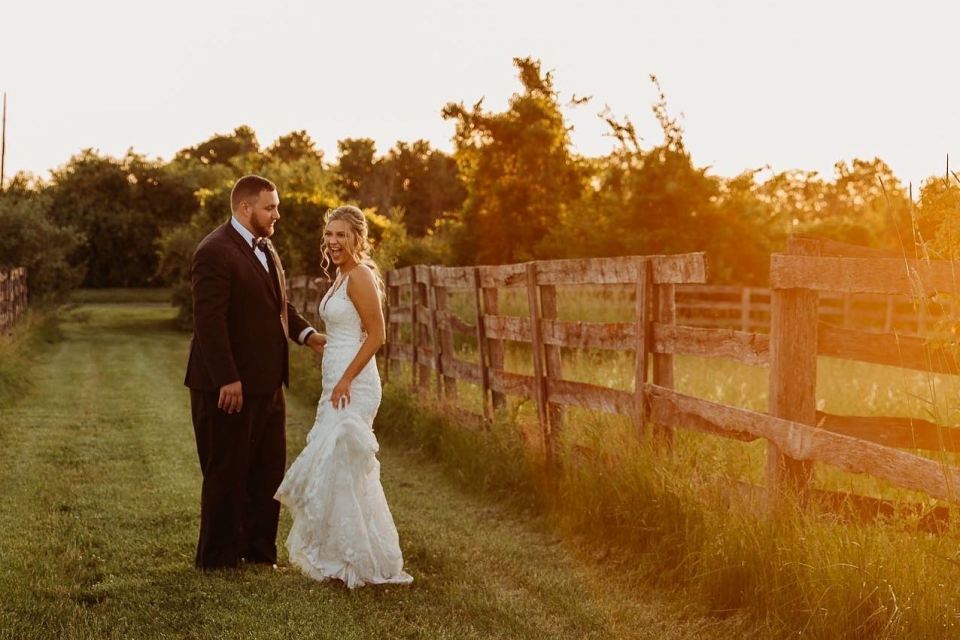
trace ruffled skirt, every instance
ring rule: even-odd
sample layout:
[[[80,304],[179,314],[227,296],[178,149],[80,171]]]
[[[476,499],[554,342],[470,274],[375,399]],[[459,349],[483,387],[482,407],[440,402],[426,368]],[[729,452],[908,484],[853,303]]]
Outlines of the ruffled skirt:
[[[353,588],[367,584],[412,583],[412,577],[403,571],[403,560],[396,528],[380,482],[380,464],[376,456],[379,447],[372,428],[373,419],[379,406],[381,392],[375,364],[364,371],[351,384],[351,403],[343,409],[336,409],[330,404],[327,375],[315,422],[307,437],[307,444],[288,470],[275,496],[292,511],[293,523],[286,545],[291,563],[316,580],[336,578]]]

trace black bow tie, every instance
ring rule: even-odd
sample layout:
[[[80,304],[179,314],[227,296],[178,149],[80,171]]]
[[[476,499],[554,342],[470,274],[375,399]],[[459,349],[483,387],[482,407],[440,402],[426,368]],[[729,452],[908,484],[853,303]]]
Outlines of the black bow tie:
[[[259,249],[265,253],[268,253],[269,243],[269,239],[265,237],[259,238],[251,238],[251,244],[253,249]]]

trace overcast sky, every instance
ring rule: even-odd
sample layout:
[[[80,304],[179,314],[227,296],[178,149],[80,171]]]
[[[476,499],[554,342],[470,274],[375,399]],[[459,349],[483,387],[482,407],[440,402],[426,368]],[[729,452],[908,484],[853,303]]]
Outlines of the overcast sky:
[[[672,113],[682,113],[687,143],[697,165],[710,165],[715,175],[732,175],[749,168],[817,170],[829,176],[836,161],[881,156],[905,182],[943,173],[946,153],[953,151],[960,166],[960,92],[956,73],[960,65],[957,3],[817,0],[803,2],[678,0],[671,1],[559,0],[326,1],[168,0],[164,2],[4,0],[0,5],[0,90],[9,93],[6,176],[23,169],[43,176],[86,146],[117,156],[129,149],[168,160],[177,150],[245,123],[253,127],[264,146],[290,130],[306,129],[331,161],[341,137],[371,137],[383,153],[398,140],[428,139],[434,146],[451,151],[452,123],[440,118],[441,107],[450,100],[471,103],[484,96],[487,107],[500,110],[519,85],[511,61],[516,55],[541,58],[565,101],[573,94],[594,96],[589,105],[567,111],[576,151],[589,155],[604,154],[613,145],[597,115],[608,104],[616,114],[630,116],[651,146],[661,139],[650,107],[656,96],[647,76],[659,76]]]

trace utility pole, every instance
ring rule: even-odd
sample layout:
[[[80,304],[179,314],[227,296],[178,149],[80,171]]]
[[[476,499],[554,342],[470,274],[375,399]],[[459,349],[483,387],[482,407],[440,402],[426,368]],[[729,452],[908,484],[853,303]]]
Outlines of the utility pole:
[[[6,130],[7,100],[7,95],[4,91],[3,98],[2,131],[2,136],[0,136],[0,192],[4,191],[5,165]]]

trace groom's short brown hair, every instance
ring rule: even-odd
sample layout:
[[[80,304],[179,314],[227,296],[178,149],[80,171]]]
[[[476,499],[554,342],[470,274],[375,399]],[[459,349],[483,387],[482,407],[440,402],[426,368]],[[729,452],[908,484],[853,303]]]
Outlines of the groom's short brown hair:
[[[276,191],[276,185],[270,181],[262,177],[255,175],[246,175],[237,180],[231,191],[231,209],[235,211],[242,201],[252,198],[257,198],[262,191]]]

